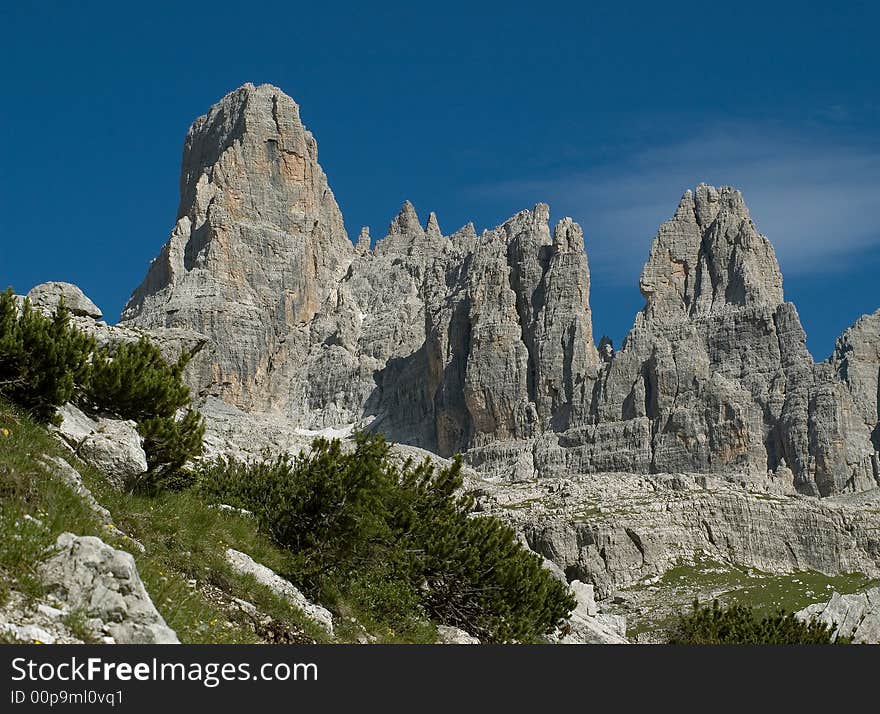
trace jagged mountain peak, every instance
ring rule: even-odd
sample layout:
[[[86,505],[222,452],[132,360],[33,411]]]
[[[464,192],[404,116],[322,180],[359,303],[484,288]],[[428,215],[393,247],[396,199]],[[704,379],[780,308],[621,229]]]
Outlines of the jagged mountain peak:
[[[772,245],[754,226],[740,191],[730,187],[717,188],[701,183],[695,190],[685,192],[673,217],[661,226],[652,244],[649,257],[641,273],[640,288],[646,300],[645,315],[656,320],[674,320],[707,314],[730,308],[762,304],[777,305],[783,303],[782,276]]]

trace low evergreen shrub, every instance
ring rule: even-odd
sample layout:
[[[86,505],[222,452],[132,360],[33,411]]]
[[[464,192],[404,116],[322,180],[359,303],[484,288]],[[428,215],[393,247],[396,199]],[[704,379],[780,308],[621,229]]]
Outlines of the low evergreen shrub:
[[[753,608],[743,605],[722,607],[716,599],[711,606],[703,606],[695,600],[691,613],[681,614],[672,629],[669,640],[670,644],[830,644],[835,642],[833,638],[834,627],[813,620],[803,621],[796,618],[794,614],[781,609],[770,615],[761,615]],[[841,645],[849,642],[845,638],[835,640]]]
[[[166,488],[179,489],[188,486],[191,481],[183,466],[194,457],[201,455],[206,423],[199,413],[187,408],[190,401],[189,388],[182,382],[183,371],[189,361],[189,355],[184,354],[173,364],[167,364],[158,347],[144,338],[136,342],[122,343],[112,351],[104,349],[98,351],[92,361],[91,376],[81,404],[94,411],[106,411],[137,422],[147,456],[148,471],[132,487],[137,491],[155,493]]]
[[[96,346],[93,340],[69,325],[69,312],[61,301],[53,317],[48,317],[33,308],[26,299],[20,309],[10,288],[0,295],[0,394],[28,411],[34,419],[43,423],[55,421],[58,407],[71,400],[78,389],[88,384],[90,373],[89,359]]]
[[[192,482],[183,465],[202,453],[205,424],[200,414],[187,408],[190,402],[189,388],[181,380],[190,355],[183,354],[174,365],[167,363],[158,347],[144,338],[137,342],[120,344],[112,351],[106,349],[98,350],[92,360],[91,377],[80,404],[94,411],[106,411],[137,422],[144,444],[149,470],[131,487],[140,492],[157,492],[167,488],[180,489]]]
[[[222,458],[200,466],[198,477],[199,490],[212,500],[252,511],[263,529],[292,554],[298,582],[312,592],[338,592],[353,598],[374,617],[384,621],[429,617],[438,623],[458,626],[488,642],[535,641],[555,629],[576,604],[567,588],[542,568],[540,558],[518,543],[514,531],[496,518],[474,515],[472,497],[459,494],[462,486],[461,463],[457,459],[447,468],[437,470],[428,462],[396,461],[382,435],[359,433],[350,452],[337,440],[315,439],[310,453],[294,457],[283,456],[253,464]]]
[[[88,411],[107,413],[136,421],[143,439],[149,470],[132,487],[139,491],[156,492],[165,488],[184,488],[193,480],[183,466],[202,452],[205,425],[203,418],[189,407],[190,394],[181,377],[190,355],[185,355],[174,364],[168,364],[157,347],[145,339],[132,343],[123,343],[113,349],[97,348],[93,339],[71,326],[68,311],[61,300],[53,316],[49,317],[34,309],[27,300],[18,306],[11,288],[0,294],[0,395],[23,408],[35,419],[43,423],[55,421],[58,407],[72,400]]]

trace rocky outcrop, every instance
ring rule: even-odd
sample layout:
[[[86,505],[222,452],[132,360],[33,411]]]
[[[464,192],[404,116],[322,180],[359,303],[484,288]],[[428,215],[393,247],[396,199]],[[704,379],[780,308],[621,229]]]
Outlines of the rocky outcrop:
[[[101,311],[82,291],[78,286],[64,282],[47,282],[36,286],[28,292],[26,297],[35,308],[47,313],[53,313],[61,300],[73,316],[99,319],[103,316]]]
[[[612,473],[510,485],[478,480],[469,482],[484,511],[503,518],[523,534],[530,547],[559,566],[569,581],[578,580],[594,585],[598,598],[609,598],[616,590],[661,574],[671,568],[704,557],[729,566],[745,566],[767,574],[811,570],[831,575],[856,571],[877,578],[880,574],[880,490],[821,499],[773,493],[774,482],[734,484],[724,479],[703,474],[645,475]]]
[[[139,476],[147,471],[148,466],[142,438],[134,421],[104,418],[93,419],[71,404],[66,404],[57,411],[61,421],[56,430],[63,441],[86,463],[104,473],[117,488],[122,489],[128,486]]]
[[[226,560],[235,572],[251,577],[259,584],[269,589],[277,596],[287,601],[306,616],[324,628],[328,633],[333,634],[333,622],[331,613],[324,608],[309,601],[296,587],[267,567],[255,561],[246,554],[230,548],[226,552]]]
[[[551,236],[548,205],[540,204],[532,211],[521,212],[499,227],[477,238],[462,260],[435,266],[427,291],[428,329],[426,348],[430,391],[434,396],[435,449],[443,456],[500,441],[526,440],[545,430],[562,431],[588,407],[599,358],[593,343],[589,293],[589,271],[580,228],[568,218],[558,222]]]
[[[228,95],[192,125],[185,144],[178,223],[124,312],[124,328],[173,328],[205,341],[187,375],[202,400],[216,398],[239,412],[273,414],[306,433],[369,426],[396,440],[447,456],[460,451],[483,474],[514,480],[611,471],[634,473],[702,472],[751,479],[774,478],[780,490],[823,496],[875,488],[880,470],[871,432],[876,428],[876,371],[871,377],[873,322],[844,335],[833,360],[814,365],[795,307],[784,300],[781,274],[770,242],[757,231],[739,191],[702,185],[684,195],[673,217],[658,230],[639,284],[646,301],[620,351],[603,342],[601,359],[594,343],[589,297],[590,275],[580,226],[565,218],[551,230],[549,208],[543,203],[478,236],[470,224],[447,237],[433,212],[424,224],[408,201],[375,246],[365,228],[353,247],[317,157],[316,142],[300,122],[298,106],[275,87],[246,85]]]
[[[133,421],[103,418],[93,420],[70,403],[59,409],[59,415],[62,419],[57,432],[81,459],[107,476],[111,483],[120,489],[127,487],[139,476],[146,472],[148,467],[143,441]]]
[[[209,376],[212,385],[231,403],[255,409],[276,407],[284,397],[267,389],[268,375],[298,341],[296,333],[316,315],[348,268],[354,251],[344,228],[341,214],[318,161],[316,141],[301,123],[298,105],[274,86],[247,84],[227,96],[191,126],[184,147],[178,217],[169,239],[125,309],[124,321],[146,328],[183,327],[207,335],[215,349]]]
[[[870,432],[872,442],[875,452],[880,451],[880,310],[872,314],[863,316],[837,340],[834,351],[829,361],[836,375],[849,388],[856,410],[856,415]],[[875,456],[875,474],[879,472]]]
[[[16,305],[21,306],[26,298],[37,300],[33,303],[43,314],[52,315],[58,303],[59,297],[63,297],[67,306],[71,309],[70,324],[94,340],[97,347],[112,350],[122,343],[132,343],[146,338],[159,348],[164,358],[173,364],[185,353],[190,359],[183,378],[194,388],[196,397],[200,387],[211,384],[211,378],[214,348],[207,337],[190,329],[158,327],[147,329],[130,325],[109,325],[101,319],[101,311],[77,286],[67,283],[50,282],[40,284],[31,289],[27,296],[15,295]]]
[[[607,614],[599,612],[594,596],[594,586],[575,579],[570,585],[576,599],[576,606],[557,635],[556,640],[561,644],[628,644],[626,637],[626,620],[624,616]]]
[[[97,537],[62,533],[57,540],[57,552],[39,566],[40,577],[51,595],[69,611],[81,613],[87,617],[90,629],[97,635],[103,634],[119,644],[176,644],[180,641],[156,609],[141,581],[133,558],[129,553],[112,548]]]
[[[840,382],[823,366],[814,365],[805,345],[805,336],[794,306],[783,301],[781,274],[770,242],[757,232],[739,192],[728,188],[718,190],[704,185],[684,195],[673,218],[660,228],[639,282],[646,303],[621,349],[602,366],[595,402],[595,425],[563,435],[559,443],[585,455],[586,466],[658,473],[697,471],[722,474],[772,474],[783,487],[821,496],[876,487],[868,432],[853,420],[854,404]]]
[[[833,628],[832,639],[848,638],[855,644],[880,644],[880,588],[873,588],[862,593],[843,595],[835,592],[828,602],[811,605],[795,615],[802,620],[816,620]]]
[[[548,207],[522,213],[478,239],[470,226],[446,238],[434,213],[423,226],[408,202],[372,251],[368,232],[363,232],[356,249],[346,238],[338,209],[317,161],[315,142],[301,124],[297,105],[275,87],[246,85],[225,98],[191,126],[185,148],[178,225],[123,314],[125,326],[182,328],[207,336],[211,360],[193,379],[198,392],[217,395],[231,405],[251,411],[278,410],[303,428],[318,429],[373,420],[393,437],[448,454],[482,441],[528,436],[550,424],[565,424],[584,399],[584,379],[599,360],[592,340],[588,298],[589,278],[580,228],[567,218],[550,235]],[[488,384],[500,376],[507,382],[497,393]],[[497,350],[496,337],[507,341]]]

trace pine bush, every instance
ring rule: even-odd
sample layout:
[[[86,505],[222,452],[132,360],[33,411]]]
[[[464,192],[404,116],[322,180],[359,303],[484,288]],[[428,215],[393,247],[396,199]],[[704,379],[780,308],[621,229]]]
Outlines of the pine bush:
[[[388,621],[427,616],[442,624],[457,625],[488,642],[536,641],[559,625],[576,604],[567,588],[542,568],[540,558],[519,544],[512,529],[496,518],[474,515],[472,497],[461,495],[462,481],[460,460],[437,472],[429,462],[396,461],[381,434],[356,434],[353,451],[346,451],[338,440],[315,439],[310,453],[293,457],[283,456],[253,464],[222,458],[199,467],[198,486],[208,498],[252,511],[263,529],[292,554],[298,581],[312,591],[334,591],[353,596],[376,617]]]
[[[205,428],[204,419],[189,407],[190,394],[181,377],[190,356],[184,355],[175,364],[168,364],[157,347],[145,339],[132,343],[122,343],[113,350],[96,347],[94,339],[71,326],[68,311],[61,300],[53,316],[49,317],[34,309],[26,299],[19,308],[9,288],[0,295],[0,395],[24,408],[37,420],[45,423],[55,420],[58,408],[69,401],[75,401],[88,411],[108,413],[137,422],[144,444],[149,470],[135,486],[138,490],[151,491],[185,487],[192,479],[183,468],[189,460],[201,454]]]
[[[171,366],[167,363],[158,347],[143,338],[136,342],[119,344],[114,350],[103,349],[98,351],[93,360],[91,380],[86,398],[92,410],[112,412],[123,418],[139,422],[158,417],[166,417],[174,414],[189,403],[189,390],[182,381],[182,373],[188,361],[185,355]]]
[[[835,642],[833,638],[834,627],[814,620],[804,621],[797,619],[794,614],[780,609],[771,615],[759,615],[754,608],[743,605],[734,605],[724,609],[716,599],[710,608],[694,601],[692,613],[680,615],[670,634],[669,644],[830,644]],[[844,638],[838,638],[835,643],[844,644],[849,642]]]
[[[19,310],[10,288],[0,295],[0,394],[27,410],[37,420],[44,423],[54,421],[59,407],[71,399],[78,388],[88,383],[90,371],[89,358],[95,347],[93,340],[69,325],[69,313],[61,300],[52,317],[48,317],[33,308],[26,299]]]
[[[155,492],[167,487],[180,488],[190,482],[182,468],[190,459],[201,454],[205,429],[204,418],[188,407],[190,400],[189,388],[182,382],[182,374],[190,356],[184,354],[175,364],[167,364],[158,347],[145,339],[136,342],[119,344],[113,351],[101,349],[93,357],[90,381],[81,404],[93,411],[106,411],[137,422],[144,444],[149,470],[134,487],[138,491]]]

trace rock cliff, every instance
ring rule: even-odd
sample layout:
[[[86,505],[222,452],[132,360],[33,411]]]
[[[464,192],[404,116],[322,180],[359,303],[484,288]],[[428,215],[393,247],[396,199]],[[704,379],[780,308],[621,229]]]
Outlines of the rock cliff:
[[[265,385],[290,333],[312,320],[347,268],[353,254],[338,207],[317,158],[317,143],[300,121],[297,103],[273,87],[246,85],[228,95],[191,126],[184,145],[178,216],[170,237],[126,307],[122,320],[148,328],[184,327],[209,335],[216,348],[213,361],[199,378],[221,390],[228,400],[255,410],[275,405]]]
[[[770,241],[759,233],[738,190],[703,186],[685,193],[673,217],[659,228],[639,283],[646,302],[620,350],[594,344],[589,296],[590,276],[582,229],[568,217],[551,226],[549,208],[542,203],[477,236],[471,224],[445,236],[435,213],[423,224],[408,201],[374,247],[366,228],[353,246],[317,156],[316,142],[302,124],[297,104],[275,87],[246,85],[226,96],[191,127],[185,143],[178,219],[170,237],[124,311],[123,325],[146,329],[179,328],[206,341],[188,376],[203,403],[284,421],[301,434],[342,433],[368,425],[394,440],[446,456],[459,452],[483,475],[514,480],[601,473],[706,473],[762,485],[774,492],[827,496],[877,487],[877,433],[878,315],[864,318],[840,338],[835,354],[826,363],[814,364],[795,307],[784,299],[781,273]]]

